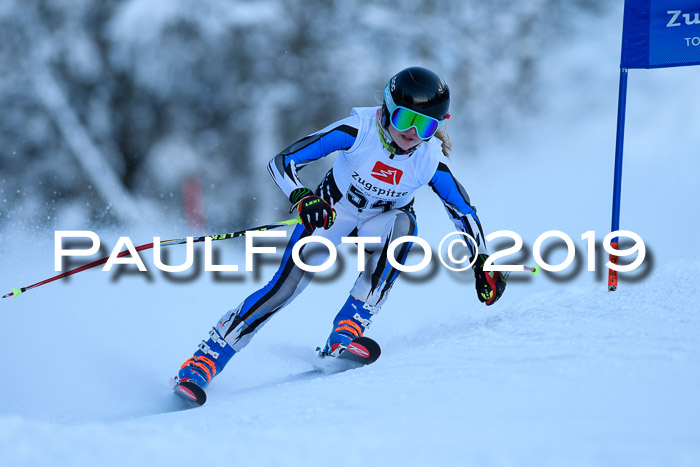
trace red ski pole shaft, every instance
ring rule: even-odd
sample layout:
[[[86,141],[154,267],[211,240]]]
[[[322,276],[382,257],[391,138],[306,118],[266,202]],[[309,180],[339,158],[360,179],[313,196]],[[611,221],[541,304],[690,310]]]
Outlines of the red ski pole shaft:
[[[106,263],[110,257],[105,257],[90,263],[73,269],[28,286],[19,288],[13,288],[12,291],[2,296],[4,298],[14,296],[16,297],[25,292],[32,289],[98,266]],[[202,242],[209,238],[213,240],[222,240],[235,238],[243,236],[248,232],[255,231],[263,231],[296,224],[300,221],[296,218],[256,227],[230,233],[196,237],[193,238],[193,243]],[[187,243],[187,238],[165,240],[159,243],[160,246],[167,246]],[[150,249],[154,247],[153,242],[135,247],[136,252]],[[119,253],[116,257],[122,257],[130,254],[129,249]]]

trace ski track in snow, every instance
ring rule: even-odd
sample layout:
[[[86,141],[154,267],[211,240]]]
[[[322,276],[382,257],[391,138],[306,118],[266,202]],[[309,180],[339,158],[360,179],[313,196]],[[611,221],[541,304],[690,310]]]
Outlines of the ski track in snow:
[[[435,279],[417,283],[399,280],[368,334],[382,345],[382,357],[372,366],[336,374],[319,374],[314,348],[322,343],[355,275],[351,270],[330,283],[313,283],[302,296],[272,320],[211,385],[206,406],[186,411],[171,392],[167,382],[221,314],[263,283],[250,280],[215,282],[209,276],[179,284],[164,280],[160,274],[112,276],[95,270],[0,302],[0,348],[6,380],[0,388],[0,450],[4,466],[202,465],[226,463],[249,466],[288,465],[472,465],[479,466],[700,465],[700,381],[699,252],[693,236],[699,225],[692,200],[699,199],[696,125],[700,115],[683,97],[696,91],[697,69],[633,73],[630,82],[622,225],[641,234],[650,248],[651,271],[639,281],[622,280],[618,292],[606,293],[604,278],[584,271],[563,282],[550,275],[512,280],[502,300],[489,309],[478,303],[471,285],[439,270]],[[474,161],[454,161],[488,231],[515,229],[530,246],[536,236],[553,227],[574,237],[594,228],[601,239],[609,224],[620,17],[602,21],[611,31],[571,46],[578,61],[602,54],[605,65],[595,72],[570,60],[552,78],[551,101],[544,114]],[[53,274],[53,239],[22,232],[10,248],[3,242],[0,284],[8,289],[32,283]],[[437,200],[424,191],[416,202],[421,234],[434,241],[452,229]],[[498,160],[498,187],[495,191],[479,175],[493,171]],[[581,100],[588,95],[591,107],[580,113]],[[273,266],[261,274],[263,280],[272,275]]]

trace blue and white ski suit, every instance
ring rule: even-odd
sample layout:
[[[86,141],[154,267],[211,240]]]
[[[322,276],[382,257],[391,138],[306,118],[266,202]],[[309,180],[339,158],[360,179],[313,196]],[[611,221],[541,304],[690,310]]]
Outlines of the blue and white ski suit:
[[[368,244],[372,249],[364,271],[360,273],[350,293],[374,312],[383,304],[399,272],[387,260],[388,245],[396,238],[417,234],[416,219],[412,206],[415,191],[426,183],[439,196],[456,227],[476,239],[479,253],[487,253],[482,228],[466,192],[450,171],[448,160],[442,153],[440,143],[434,139],[421,143],[411,154],[394,155],[383,146],[376,117],[378,107],[354,108],[350,116],[296,142],[274,157],[267,168],[283,194],[289,196],[293,190],[304,187],[298,176],[298,171],[307,165],[337,151],[337,159],[315,192],[333,206],[337,214],[335,222],[330,229],[316,229],[312,235],[328,238],[334,245],[340,244],[343,236],[372,236],[382,238],[379,244]],[[308,284],[314,274],[298,267],[291,258],[292,247],[300,239],[309,235],[299,224],[293,232],[278,270],[269,283],[246,298],[238,307],[227,312],[217,324],[217,331],[238,353],[269,318],[295,298]],[[396,258],[402,265],[405,261],[411,244],[405,243],[396,251]],[[324,259],[310,258],[307,245],[301,251],[306,264],[321,263]]]

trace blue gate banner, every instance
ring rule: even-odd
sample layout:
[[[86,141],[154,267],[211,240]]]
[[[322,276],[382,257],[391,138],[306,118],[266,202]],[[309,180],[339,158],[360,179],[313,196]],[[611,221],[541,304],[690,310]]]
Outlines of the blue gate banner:
[[[700,0],[625,0],[624,12],[621,68],[656,68],[695,65],[700,64]]]

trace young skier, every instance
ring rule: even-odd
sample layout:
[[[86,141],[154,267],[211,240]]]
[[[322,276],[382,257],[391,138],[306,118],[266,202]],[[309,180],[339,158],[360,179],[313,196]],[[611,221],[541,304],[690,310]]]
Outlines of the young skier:
[[[269,283],[249,296],[237,307],[224,314],[191,358],[185,361],[175,379],[175,383],[188,381],[204,389],[215,375],[220,373],[232,356],[246,346],[254,335],[275,313],[288,304],[307,286],[313,275],[297,266],[291,256],[292,247],[301,239],[311,235],[324,237],[337,246],[343,236],[381,237],[379,244],[366,244],[372,249],[364,271],[359,274],[346,302],[333,321],[332,331],[320,355],[337,357],[353,339],[362,335],[385,300],[399,273],[387,260],[387,246],[396,238],[417,233],[413,202],[414,192],[427,183],[440,198],[456,227],[477,241],[476,261],[473,267],[478,299],[488,305],[494,304],[505,290],[505,278],[498,272],[483,272],[483,264],[488,255],[480,222],[465,190],[452,174],[447,159],[450,143],[441,126],[449,116],[450,93],[447,84],[436,74],[426,68],[412,67],[400,71],[387,82],[382,107],[354,108],[350,116],[296,142],[274,157],[268,167],[271,176],[297,212],[302,222],[293,231],[279,268]],[[297,175],[299,169],[338,150],[337,161],[314,192],[303,185]],[[411,244],[403,243],[396,256],[397,262],[404,264]],[[313,245],[305,245],[300,252],[307,265],[313,262],[309,249]]]

